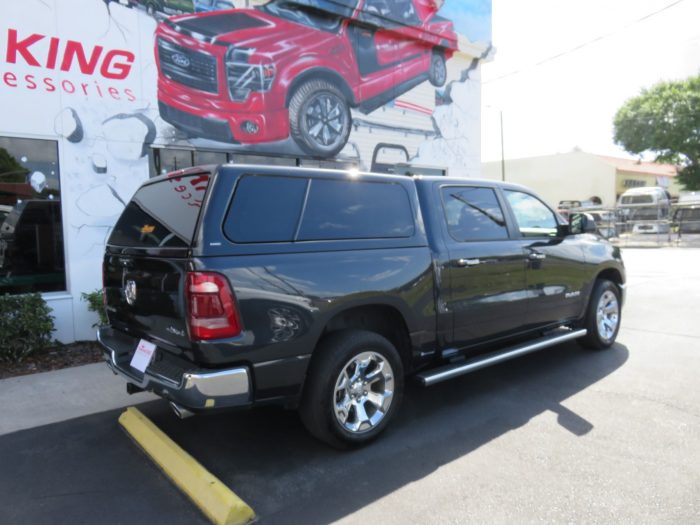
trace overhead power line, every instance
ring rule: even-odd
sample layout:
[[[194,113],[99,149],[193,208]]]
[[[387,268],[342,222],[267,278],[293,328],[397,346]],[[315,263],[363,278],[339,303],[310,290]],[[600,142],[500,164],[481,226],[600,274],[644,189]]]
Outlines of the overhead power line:
[[[481,82],[486,84],[504,79],[521,73],[533,68],[538,67],[567,55],[573,53],[593,44],[616,35],[639,23],[647,20],[684,2],[686,0],[676,0],[663,7],[634,20],[622,27],[614,31],[601,35],[562,52],[556,54],[539,61],[530,66],[509,72],[492,79]]]

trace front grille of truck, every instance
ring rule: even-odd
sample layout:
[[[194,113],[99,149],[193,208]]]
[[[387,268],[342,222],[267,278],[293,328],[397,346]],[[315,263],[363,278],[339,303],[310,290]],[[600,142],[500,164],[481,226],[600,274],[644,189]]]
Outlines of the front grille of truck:
[[[158,38],[158,52],[160,63],[161,73],[172,81],[203,91],[211,93],[218,93],[217,70],[217,62],[215,57],[210,55],[187,48],[167,41],[162,38]]]

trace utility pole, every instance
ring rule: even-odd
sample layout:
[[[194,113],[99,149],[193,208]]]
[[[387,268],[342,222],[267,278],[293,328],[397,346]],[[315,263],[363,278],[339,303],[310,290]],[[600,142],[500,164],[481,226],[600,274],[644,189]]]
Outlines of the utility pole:
[[[501,169],[502,181],[506,181],[505,170],[504,142],[503,119],[503,111],[499,108],[500,120],[500,128],[501,150]]]

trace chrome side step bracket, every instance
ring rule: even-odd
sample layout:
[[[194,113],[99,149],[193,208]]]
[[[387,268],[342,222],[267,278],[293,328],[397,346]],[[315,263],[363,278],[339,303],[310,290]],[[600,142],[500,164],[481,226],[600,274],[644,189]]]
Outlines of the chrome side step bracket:
[[[495,352],[474,358],[470,360],[444,366],[416,374],[417,378],[423,386],[428,386],[493,365],[536,351],[585,336],[587,332],[586,328],[577,330],[562,330],[527,343],[511,347]]]

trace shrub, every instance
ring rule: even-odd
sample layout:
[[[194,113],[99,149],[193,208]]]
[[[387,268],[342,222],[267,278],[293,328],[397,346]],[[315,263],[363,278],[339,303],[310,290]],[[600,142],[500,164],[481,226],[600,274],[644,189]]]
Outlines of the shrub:
[[[106,312],[104,308],[103,295],[103,289],[97,289],[89,293],[81,293],[81,300],[88,302],[88,310],[97,313],[99,317],[99,322],[92,325],[93,327],[102,326],[108,324],[108,320]]]
[[[10,363],[19,363],[27,356],[34,352],[45,348],[49,345],[54,327],[54,320],[50,313],[51,309],[39,293],[18,295],[8,295],[0,296],[0,361]]]

